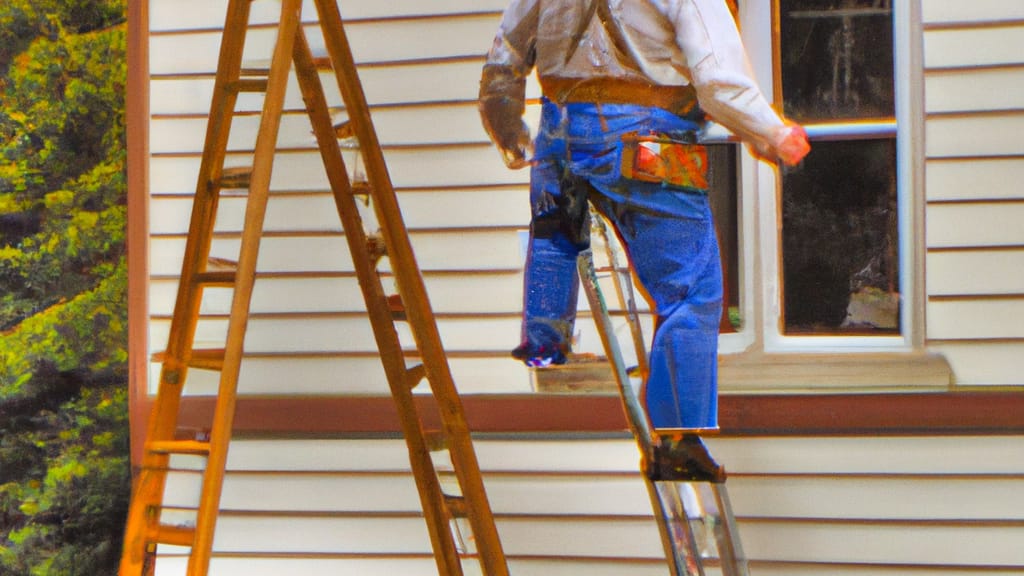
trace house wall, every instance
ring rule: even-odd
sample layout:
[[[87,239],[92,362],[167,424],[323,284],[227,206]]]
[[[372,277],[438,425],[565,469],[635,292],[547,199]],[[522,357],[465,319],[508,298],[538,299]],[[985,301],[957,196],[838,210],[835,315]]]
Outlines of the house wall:
[[[1024,193],[1017,184],[1024,171],[1024,141],[1019,136],[1024,124],[1024,110],[1018,95],[1024,84],[1024,60],[1019,49],[1024,41],[1024,9],[1019,4],[993,1],[963,3],[949,0],[923,0],[926,142],[927,340],[931,348],[946,355],[952,365],[958,385],[1020,385],[1019,359],[1024,349],[1024,276],[1020,276],[1024,259],[1024,235],[1018,219],[1024,212]]]
[[[506,356],[518,337],[522,232],[528,219],[525,173],[506,170],[479,125],[474,99],[483,52],[489,44],[505,0],[356,1],[340,3],[362,79],[455,376],[462,393],[530,393],[529,374]],[[728,485],[754,575],[1016,574],[1024,571],[1019,543],[1024,533],[1024,438],[1017,436],[860,436],[714,437],[711,448],[732,473]],[[967,11],[958,0],[922,0],[926,122],[927,338],[930,349],[947,354],[959,386],[1021,384],[1015,360],[1024,335],[1023,260],[1017,214],[1024,207],[1017,183],[1023,171],[1019,94],[1024,8],[1001,0],[975,0]],[[345,438],[239,439],[233,442],[211,574],[436,574],[401,440]],[[387,390],[341,233],[295,89],[291,91],[283,124],[251,321],[241,379],[242,395],[376,395]],[[613,434],[482,436],[476,446],[513,574],[666,574],[632,441]],[[157,351],[166,337],[198,167],[225,0],[150,0],[150,348]],[[210,294],[197,338],[200,345],[221,346],[229,295]],[[242,200],[226,198],[213,254],[230,258],[238,237]],[[168,491],[168,501],[186,511],[195,502],[195,463],[181,457]],[[254,113],[237,119],[228,162],[244,165],[256,131]],[[193,369],[185,390],[194,397],[214,393],[216,375]],[[185,573],[180,551],[166,547],[156,569],[161,576]],[[257,24],[250,39],[249,59],[262,58],[271,30]],[[274,21],[276,2],[255,1],[256,21]],[[583,350],[596,350],[597,339],[587,321],[581,321]]]

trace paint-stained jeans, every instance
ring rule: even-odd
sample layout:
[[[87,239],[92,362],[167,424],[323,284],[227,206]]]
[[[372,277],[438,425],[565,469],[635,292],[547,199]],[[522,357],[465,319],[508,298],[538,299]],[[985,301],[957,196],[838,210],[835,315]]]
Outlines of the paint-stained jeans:
[[[650,374],[645,387],[646,407],[654,428],[717,428],[717,343],[722,297],[720,258],[706,190],[627,179],[621,173],[622,135],[656,133],[683,140],[691,138],[698,125],[660,109],[631,105],[569,104],[561,107],[545,101],[531,176],[532,225],[525,276],[523,342],[514,354],[525,360],[563,362],[575,319],[578,288],[576,257],[589,244],[585,197],[611,222],[625,247],[630,262],[656,313],[656,327],[650,354]]]

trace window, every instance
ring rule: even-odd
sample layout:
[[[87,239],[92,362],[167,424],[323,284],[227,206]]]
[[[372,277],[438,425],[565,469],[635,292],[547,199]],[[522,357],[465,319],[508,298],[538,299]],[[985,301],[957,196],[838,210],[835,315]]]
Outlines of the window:
[[[912,184],[907,176],[912,158],[907,152],[897,112],[911,82],[898,82],[900,57],[909,36],[909,8],[894,6],[890,0],[741,0],[739,7],[740,25],[750,59],[763,90],[772,96],[778,110],[807,128],[812,141],[812,152],[799,167],[775,170],[742,154],[737,162],[735,218],[722,216],[729,208],[722,204],[716,210],[728,272],[726,276],[731,322],[738,333],[722,335],[723,353],[757,348],[768,352],[907,349],[911,342],[912,235],[910,231]]]

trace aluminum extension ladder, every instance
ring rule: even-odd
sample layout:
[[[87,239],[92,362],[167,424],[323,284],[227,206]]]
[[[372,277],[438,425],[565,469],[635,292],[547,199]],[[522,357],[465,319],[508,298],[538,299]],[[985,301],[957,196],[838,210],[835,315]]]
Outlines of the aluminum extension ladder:
[[[235,408],[238,382],[276,144],[290,70],[294,68],[340,216],[385,371],[400,418],[439,573],[444,576],[462,575],[462,559],[475,556],[486,576],[506,576],[508,570],[457,391],[454,385],[435,321],[356,70],[336,0],[314,0],[328,55],[349,119],[340,131],[334,127],[318,72],[324,66],[314,58],[301,23],[302,0],[282,0],[276,43],[268,69],[243,70],[242,57],[252,0],[229,0],[206,136],[179,287],[153,411],[149,421],[141,470],[134,484],[119,576],[148,576],[154,573],[158,544],[186,547],[188,552],[187,576],[206,576],[209,568]],[[160,517],[170,456],[180,454],[206,457],[195,525],[182,527],[162,523]],[[189,368],[220,371],[219,391],[209,437],[200,441],[175,439],[182,389]],[[229,131],[240,92],[263,93],[263,108],[250,169],[224,168]],[[225,267],[209,260],[218,204],[223,189],[246,194],[247,204],[238,260]],[[192,349],[203,292],[208,286],[234,289],[224,349]],[[411,390],[426,378],[441,415],[442,431],[424,431]],[[351,182],[339,143],[339,131],[355,138],[368,181]],[[460,494],[444,494],[430,453],[441,448],[448,450]],[[423,364],[408,368],[395,323],[408,322]],[[356,202],[366,196],[372,202],[380,232],[367,235]],[[377,270],[378,261],[387,255],[399,293],[387,296]],[[473,549],[458,541],[457,526],[470,527]]]
[[[748,576],[748,569],[725,484],[708,482],[653,480],[646,474],[654,465],[656,436],[631,382],[631,373],[642,378],[647,372],[647,354],[628,265],[620,262],[617,248],[602,217],[594,211],[592,215],[593,229],[606,247],[607,267],[602,267],[600,272],[610,274],[616,296],[626,316],[638,364],[634,370],[628,370],[599,281],[593,253],[589,248],[578,257],[579,274],[622,400],[630,429],[636,439],[641,456],[641,466],[659,530],[671,576],[706,576],[705,568],[716,566],[724,576]]]

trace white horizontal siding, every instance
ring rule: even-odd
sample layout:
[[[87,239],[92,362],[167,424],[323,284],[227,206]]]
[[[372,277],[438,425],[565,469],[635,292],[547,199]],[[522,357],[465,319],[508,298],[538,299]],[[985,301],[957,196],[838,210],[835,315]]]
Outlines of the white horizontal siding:
[[[1024,355],[1024,343],[1013,341],[998,341],[988,342],[952,340],[932,343],[932,349],[943,354],[949,359],[958,385],[963,386],[1019,386],[1022,380],[1020,371],[1021,359]]]
[[[1006,295],[1021,294],[1024,289],[1024,249],[1012,249],[1008,250],[980,250],[941,252],[932,252],[927,258],[929,291],[933,296],[996,295]]]
[[[306,353],[375,352],[377,348],[369,322],[365,316],[335,315],[320,315],[300,318],[251,317],[245,339],[245,351],[255,354],[281,352]],[[516,344],[519,324],[519,317],[503,317],[472,319],[439,318],[437,322],[442,341],[448,350],[481,350],[498,352],[509,350]],[[223,342],[227,329],[227,319],[202,319],[196,331],[197,348],[211,347],[218,342]],[[166,342],[167,321],[155,320],[151,323],[150,336],[153,343]],[[407,350],[414,351],[411,333],[404,324],[397,324],[398,335]]]
[[[938,72],[927,75],[925,79],[926,108],[931,113],[947,113],[980,110],[1019,110],[1023,105],[1018,95],[1024,87],[1024,67],[1013,67],[1004,69],[982,69],[965,71],[957,70],[953,73],[949,72]]]
[[[1019,138],[1024,126],[1024,112],[1008,112],[1001,114],[993,114],[947,117],[937,117],[929,119],[926,129],[926,154],[930,157],[1015,156],[1024,155],[1024,139]]]
[[[307,576],[335,576],[339,574],[357,574],[361,576],[436,576],[437,569],[431,558],[415,559],[370,560],[359,558],[283,559],[214,558],[211,567],[211,574],[258,576],[276,576],[294,569],[296,574]],[[509,562],[510,572],[518,576],[620,576],[625,573],[634,576],[664,576],[668,570],[663,564],[654,562],[572,561],[514,559]],[[759,564],[750,572],[758,576],[856,576],[904,576],[909,572],[905,568],[882,565],[865,567],[854,567],[837,565]],[[1019,576],[1019,569],[999,570],[966,567],[959,569],[913,569],[913,576]],[[156,576],[180,576],[185,574],[184,559],[169,558],[158,564]],[[465,574],[472,575],[479,574],[479,570],[470,565],[464,568]],[[719,576],[721,572],[713,567],[707,571],[708,576]]]
[[[1018,226],[1024,214],[1024,202],[1008,202],[1006,203],[932,204],[927,207],[928,228],[926,233],[927,247],[935,249],[1019,246],[1024,245],[1024,227]]]
[[[1019,64],[1021,60],[1020,46],[1024,44],[1024,24],[1018,22],[1002,26],[982,26],[975,28],[960,28],[927,30],[924,35],[924,61],[926,68],[946,68],[1009,65]]]
[[[526,189],[511,187],[488,189],[435,190],[397,195],[407,229],[446,228],[522,227],[522,222],[530,217]],[[268,232],[341,232],[342,228],[333,197],[326,193],[305,193],[301,194],[275,194],[269,199],[264,230]],[[191,196],[163,196],[151,198],[151,233],[155,235],[168,235],[181,234],[191,219],[192,201]],[[238,232],[242,230],[246,199],[240,196],[224,196],[221,201],[218,210],[217,230],[224,233]],[[376,217],[367,210],[362,210],[362,217],[367,224],[372,224]]]
[[[268,558],[259,559],[226,557],[213,559],[210,574],[257,576],[278,576],[292,573],[307,576],[336,576],[340,574],[355,574],[361,576],[437,576],[438,569],[432,557],[383,559],[343,558],[290,559]],[[634,561],[618,562],[606,560],[595,561],[577,560],[570,561],[548,560],[515,559],[509,562],[510,572],[518,576],[578,576],[583,573],[589,576],[619,576],[625,573],[635,576],[664,576],[666,569],[662,563],[653,561],[641,562]],[[180,558],[167,558],[158,565],[156,576],[184,576],[186,563]],[[471,576],[480,574],[480,567],[471,560],[463,563],[464,574]],[[717,572],[709,572],[709,576],[715,576]]]
[[[518,267],[521,263],[517,231],[498,229],[464,231],[433,234],[412,234],[411,241],[422,270],[505,270]],[[262,272],[352,272],[351,257],[344,239],[340,234],[300,236],[266,236],[261,242],[258,270]],[[152,271],[154,275],[180,274],[185,237],[157,237],[152,240],[151,252],[154,256]],[[236,260],[239,240],[235,238],[214,238],[212,256]],[[384,261],[381,270],[390,270]]]
[[[476,145],[456,148],[391,149],[385,151],[385,157],[394,187],[444,187],[519,184],[526,182],[529,175],[524,171],[498,170],[493,162],[501,162],[496,152],[488,146]],[[293,151],[277,154],[271,185],[271,191],[322,191],[328,189],[328,183],[319,153],[314,151]],[[153,182],[151,189],[153,194],[178,194],[195,192],[199,167],[200,157],[156,156],[150,159],[150,171]],[[251,158],[241,154],[231,154],[226,161],[227,166],[251,166]]]
[[[356,277],[333,278],[329,277],[307,278],[267,278],[256,281],[251,311],[255,314],[266,314],[284,312],[356,312],[365,310]],[[474,276],[474,288],[455,275],[425,276],[425,283],[436,313],[441,314],[499,313],[516,314],[520,306],[521,288],[518,273],[497,272],[492,274]],[[170,316],[178,287],[176,282],[155,281],[151,284],[150,295],[154,314]],[[230,308],[230,290],[224,290],[223,298],[211,298],[213,290],[209,290],[204,302],[203,314],[226,314]]]
[[[926,574],[950,576],[987,568],[998,574],[1024,567],[1024,553],[1016,544],[1024,529],[1024,442],[1020,437],[881,437],[873,438],[711,438],[708,445],[733,474],[727,484],[753,574],[904,574],[913,567]],[[287,572],[358,566],[368,575],[406,565],[412,573],[432,573],[428,545],[402,441],[394,440],[238,440],[233,442],[214,561],[224,575],[261,573],[271,566]],[[666,573],[656,528],[639,472],[636,445],[629,439],[477,439],[476,448],[504,549],[514,573],[541,574]],[[175,505],[187,507],[198,490],[193,473],[176,473],[171,482]],[[179,574],[181,561],[169,556],[158,561],[158,574]]]
[[[359,68],[360,80],[370,105],[424,104],[455,101],[460,102],[475,101],[478,95],[480,71],[484,61],[480,59],[398,64],[386,66],[367,66]],[[150,102],[153,114],[207,114],[214,84],[213,75],[194,77],[172,77],[153,78]],[[333,107],[343,106],[340,94],[332,73],[325,71],[320,74],[328,104]],[[259,111],[263,97],[253,94],[241,94],[238,99],[237,110],[241,112]],[[297,83],[292,74],[285,109],[296,110],[303,107]],[[535,88],[527,93],[534,98],[539,94]],[[536,87],[534,81],[529,86]]]
[[[931,25],[954,24],[973,22],[983,23],[995,20],[1008,19],[1024,19],[1024,4],[1002,0],[974,0],[970,2],[964,2],[960,0],[922,0],[922,17],[925,24]]]
[[[345,30],[356,64],[466,57],[480,57],[490,44],[499,20],[499,14],[471,15],[457,17],[396,20],[392,19],[347,23]],[[190,34],[152,34],[150,44],[150,72],[156,75],[191,74],[214,74],[222,35],[219,28]],[[254,29],[247,37],[242,62],[251,62],[269,58],[278,31],[273,27]],[[326,55],[319,26],[313,22],[303,28],[315,57]],[[381,42],[380,38],[402,38],[401,42]]]
[[[408,145],[484,143],[489,142],[483,129],[475,101],[445,105],[430,104],[396,108],[378,108],[373,111],[374,124],[380,141],[384,146]],[[165,116],[154,118],[151,124],[152,153],[198,153],[202,150],[207,122],[205,115],[197,117]],[[292,111],[283,116],[277,145],[282,148],[309,148],[315,145],[308,117],[302,111]],[[238,116],[233,122],[229,146],[230,151],[249,151],[253,148],[260,118],[257,114]],[[338,112],[337,121],[345,120],[344,113]]]
[[[489,303],[503,312],[516,305],[521,231],[526,227],[526,173],[507,171],[479,128],[474,104],[482,56],[504,0],[360,0],[341,3],[351,34],[360,70],[396,187],[431,190],[399,193],[421,264],[447,342],[496,355],[484,358],[454,355],[449,362],[462,392],[527,391],[527,370],[504,355],[519,335],[515,316],[467,318]],[[733,475],[728,484],[757,576],[893,576],[910,572],[924,576],[1020,574],[1024,567],[1019,545],[1024,521],[1024,445],[1020,438],[712,438],[711,447]],[[211,575],[437,574],[409,475],[406,448],[400,440],[235,440]],[[274,197],[268,223],[275,232],[263,245],[260,272],[284,274],[257,282],[252,352],[268,351],[243,362],[242,393],[384,394],[383,377],[364,322],[360,310],[347,249],[331,214],[325,179],[302,116],[289,113],[278,146],[300,150],[282,154],[275,166]],[[519,576],[665,575],[666,571],[631,440],[480,440],[478,454],[513,573]],[[992,92],[1018,84],[1020,26],[959,29],[963,21],[1021,17],[1018,4],[989,0],[970,3],[971,15],[952,0],[923,0],[928,68],[928,200],[1017,199],[1019,160],[985,158],[1019,154],[1020,120],[1006,96]],[[152,251],[154,342],[162,339],[173,294],[212,86],[211,65],[226,4],[225,0],[152,0],[152,143]],[[928,211],[929,247],[954,248],[1016,245],[1013,205],[994,204],[977,214],[933,203]],[[1011,344],[956,342],[966,334],[955,326],[937,349],[947,353],[964,383],[1008,383],[1021,350]],[[999,284],[956,278],[957,256],[936,251],[929,255],[937,296],[1013,292],[1013,274]],[[256,128],[252,117],[242,117],[231,142],[231,165],[244,164]],[[171,480],[172,504],[188,508],[196,490],[194,473],[176,473]],[[210,371],[192,370],[186,387],[190,394],[212,394],[217,381]],[[157,562],[158,576],[184,575],[184,560],[171,554]],[[215,255],[231,259],[238,242],[229,231],[215,241]],[[255,20],[266,23],[277,19],[275,2],[254,2]],[[238,199],[224,201],[222,226],[237,230]],[[228,300],[223,292],[205,303],[204,314],[221,314]],[[207,318],[201,337],[214,342],[223,332],[218,320]],[[472,272],[472,289],[438,273],[455,270]],[[302,107],[293,82],[287,106],[292,112]],[[331,103],[341,104],[331,77],[324,75]],[[936,71],[963,67],[965,79]],[[264,42],[250,45],[250,58],[259,58]],[[246,96],[242,108],[254,111],[258,100]],[[977,66],[1008,66],[1001,70],[977,71]],[[991,108],[1002,115],[973,114]]]
[[[926,167],[926,192],[928,201],[995,200],[1018,199],[1024,200],[1024,189],[1018,185],[1024,178],[1024,159],[1016,157],[1006,158],[974,158],[942,160],[938,159],[929,160]]]
[[[1024,195],[1017,184],[1024,175],[1024,148],[1020,135],[1024,127],[1024,107],[1015,95],[1024,87],[1024,60],[1018,47],[1024,44],[1024,11],[1020,4],[990,0],[967,3],[944,0],[923,0],[922,15],[925,26],[924,39],[926,139],[926,240],[927,336],[933,349],[944,354],[953,368],[955,383],[962,386],[1020,385],[1019,357],[1024,351],[1024,333],[1019,327],[1024,321],[1024,276],[1020,275],[1019,248],[1024,245],[1024,235],[1020,231]]]
[[[376,355],[361,356],[315,356],[278,354],[272,357],[247,356],[242,364],[238,394],[262,396],[287,394],[300,395],[388,395],[390,392],[380,360]],[[531,393],[529,370],[502,350],[489,356],[462,357],[455,355],[449,356],[449,366],[458,389],[463,394],[500,393]],[[185,390],[188,395],[215,395],[218,389],[219,372],[195,369],[189,372]],[[160,365],[154,362],[150,367],[150,381],[154,387],[158,381]],[[410,365],[416,363],[415,359],[409,359]],[[413,392],[425,392],[420,387]]]
[[[341,14],[347,20],[402,17],[426,17],[450,14],[479,13],[498,13],[505,8],[505,0],[433,0],[428,7],[418,0],[394,0],[384,3],[373,0],[347,0],[338,4]],[[150,26],[152,31],[185,31],[223,26],[228,0],[150,0]],[[262,24],[276,22],[280,13],[280,2],[275,0],[256,0],[252,6],[251,23]],[[316,12],[312,0],[303,1],[304,20],[314,19]]]
[[[928,321],[928,337],[936,339],[1003,339],[1007,338],[1024,339],[1024,297],[1017,298],[972,300],[932,300],[927,304]]]

